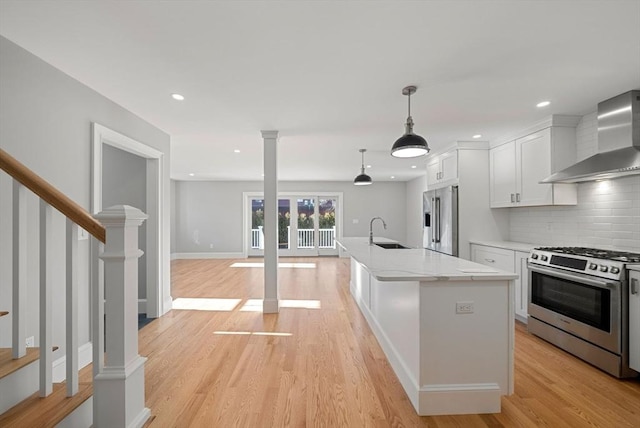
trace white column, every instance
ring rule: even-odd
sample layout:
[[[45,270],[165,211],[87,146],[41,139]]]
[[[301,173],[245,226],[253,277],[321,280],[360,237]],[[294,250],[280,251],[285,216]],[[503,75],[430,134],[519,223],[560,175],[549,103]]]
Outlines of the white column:
[[[119,205],[108,208],[95,216],[106,229],[106,241],[103,253],[99,256],[104,261],[105,293],[106,358],[94,381],[94,399],[96,403],[94,427],[141,427],[150,416],[150,410],[145,407],[144,382],[144,364],[147,359],[138,355],[138,259],[142,253],[138,246],[138,228],[148,216],[136,208],[124,205]]]
[[[278,313],[279,309],[278,294],[278,202],[277,163],[277,147],[278,131],[262,131],[262,135],[264,147],[264,261],[264,276],[265,274],[263,310],[264,313]]]

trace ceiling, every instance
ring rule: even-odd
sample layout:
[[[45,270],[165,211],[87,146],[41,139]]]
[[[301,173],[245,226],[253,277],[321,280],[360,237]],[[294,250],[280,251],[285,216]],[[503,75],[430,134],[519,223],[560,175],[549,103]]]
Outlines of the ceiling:
[[[593,112],[600,101],[632,89],[640,89],[640,1],[488,1],[219,1],[0,1],[0,34],[171,135],[171,177],[180,180],[262,180],[262,130],[279,130],[279,180],[352,180],[360,171],[360,148],[367,148],[365,162],[374,181],[409,180],[424,173],[424,158],[396,159],[388,155],[393,142],[402,135],[407,114],[407,99],[400,91],[409,84],[419,87],[411,101],[416,133],[426,138],[433,150],[482,133],[482,140],[498,140],[553,114],[584,114]],[[172,100],[171,93],[183,94],[185,101]],[[542,100],[552,101],[547,108],[535,107]]]

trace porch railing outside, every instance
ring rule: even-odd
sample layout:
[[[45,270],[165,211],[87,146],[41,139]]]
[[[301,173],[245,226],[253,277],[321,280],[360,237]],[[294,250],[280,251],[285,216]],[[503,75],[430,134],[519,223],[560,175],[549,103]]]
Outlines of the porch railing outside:
[[[318,249],[336,249],[335,238],[335,225],[331,228],[323,229],[318,230],[319,237],[318,242]],[[311,249],[315,248],[315,233],[314,229],[298,229],[297,236],[297,248],[302,249]],[[263,249],[264,240],[262,226],[260,226],[256,229],[251,229],[251,249]],[[290,228],[288,225],[287,232],[289,246],[286,248],[290,248]]]

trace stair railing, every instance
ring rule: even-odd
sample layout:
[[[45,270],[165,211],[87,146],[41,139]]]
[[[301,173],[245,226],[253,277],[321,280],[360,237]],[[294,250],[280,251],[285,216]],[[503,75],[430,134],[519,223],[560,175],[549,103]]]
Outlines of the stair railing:
[[[52,304],[51,263],[53,256],[52,222],[54,208],[66,217],[66,285],[65,289],[66,313],[66,384],[68,397],[78,393],[78,238],[80,226],[99,242],[101,264],[97,284],[92,284],[92,300],[94,396],[93,427],[142,426],[151,413],[144,405],[144,364],[147,359],[138,355],[137,314],[137,260],[142,253],[138,248],[138,228],[148,216],[135,208],[123,205],[111,207],[93,217],[83,208],[0,148],[0,168],[13,178],[12,195],[12,318],[12,354],[15,359],[26,356],[27,262],[27,188],[40,198],[40,319],[39,328],[40,366],[39,387],[42,398],[52,393]],[[105,358],[105,329],[107,354]]]

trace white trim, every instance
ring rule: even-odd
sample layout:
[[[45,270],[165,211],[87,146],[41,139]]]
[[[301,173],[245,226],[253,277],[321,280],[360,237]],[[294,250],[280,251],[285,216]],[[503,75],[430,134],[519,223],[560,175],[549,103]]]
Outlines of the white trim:
[[[518,132],[505,135],[499,138],[492,140],[490,144],[490,149],[510,142],[511,141],[522,137],[542,130],[551,127],[567,127],[574,128],[578,125],[582,118],[582,116],[568,115],[551,115]]]
[[[229,252],[225,253],[221,252],[196,252],[192,253],[174,253],[172,256],[174,260],[179,259],[231,259],[246,258],[245,254],[241,252]]]
[[[170,256],[170,260],[172,261],[178,259],[178,253],[171,253]]]
[[[52,362],[52,375],[53,383],[58,383],[63,382],[66,378],[66,355],[64,355]],[[78,371],[92,362],[92,342],[88,342],[78,348]]]
[[[138,314],[146,314],[147,303],[147,299],[138,299]]]
[[[164,190],[164,182],[162,178],[162,173],[165,168],[165,160],[164,153],[151,147],[99,124],[93,121],[92,126],[93,141],[92,162],[92,184],[91,213],[96,214],[102,211],[103,144],[105,144],[147,159],[147,191],[146,210],[149,217],[147,228],[147,281],[146,294],[148,302],[145,309],[149,316],[158,317],[169,310],[163,305],[164,297],[164,275],[162,251],[164,240],[168,239],[162,232],[164,212],[162,206]],[[97,255],[92,254],[92,259],[97,259]],[[92,268],[97,268],[93,264]],[[152,231],[156,233],[148,233]]]

